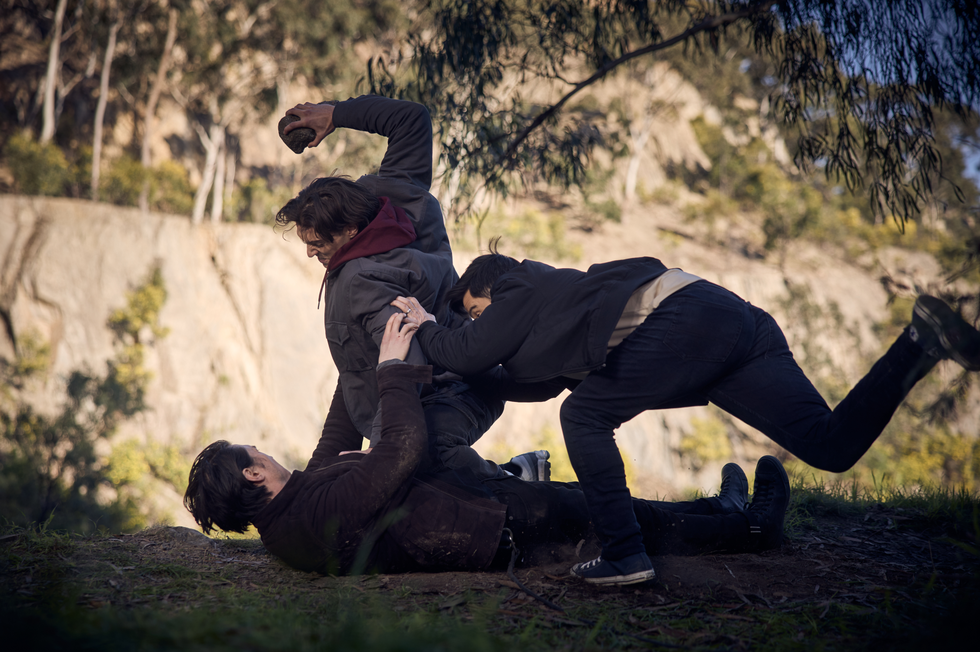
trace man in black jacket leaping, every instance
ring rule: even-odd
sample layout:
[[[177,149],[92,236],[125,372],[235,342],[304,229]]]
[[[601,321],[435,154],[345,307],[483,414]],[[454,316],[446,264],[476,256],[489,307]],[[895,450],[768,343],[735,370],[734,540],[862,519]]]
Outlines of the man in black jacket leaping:
[[[586,273],[490,253],[474,260],[450,294],[451,303],[474,320],[466,329],[441,329],[413,298],[400,298],[393,303],[421,324],[416,339],[431,362],[464,376],[481,373],[500,363],[515,384],[500,395],[511,400],[539,400],[556,395],[567,386],[575,388],[561,406],[561,423],[570,460],[581,484],[603,549],[600,558],[573,567],[573,574],[595,584],[629,584],[655,576],[632,508],[622,460],[614,439],[614,429],[643,411],[712,403],[759,430],[804,461],[827,471],[842,472],[851,467],[872,445],[912,386],[941,359],[951,358],[970,370],[980,370],[980,334],[938,298],[919,296],[910,325],[840,404],[832,411],[796,363],[781,330],[771,316],[723,288],[649,257],[593,265]]]

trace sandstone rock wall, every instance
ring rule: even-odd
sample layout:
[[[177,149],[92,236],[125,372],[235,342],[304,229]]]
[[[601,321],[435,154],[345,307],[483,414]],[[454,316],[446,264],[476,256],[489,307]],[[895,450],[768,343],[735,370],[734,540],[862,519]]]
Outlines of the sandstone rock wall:
[[[51,344],[52,371],[32,402],[50,408],[63,392],[62,379],[75,368],[103,371],[104,361],[114,355],[112,335],[106,323],[110,312],[126,304],[126,293],[141,284],[156,265],[160,267],[169,296],[159,319],[170,332],[148,349],[146,367],[154,374],[146,398],[151,409],[125,425],[118,436],[140,438],[178,446],[189,458],[216,438],[258,445],[288,465],[301,468],[314,447],[336,380],[316,302],[323,271],[290,233],[284,237],[269,227],[247,224],[191,225],[187,217],[153,214],[143,218],[137,210],[75,200],[0,195],[0,359],[13,360],[17,340],[33,330]],[[552,261],[582,268],[596,262],[647,254],[723,285],[773,314],[783,325],[792,344],[814,336],[853,383],[867,369],[864,357],[876,355],[884,346],[871,327],[887,316],[886,295],[879,282],[880,268],[872,272],[803,243],[794,247],[780,264],[752,258],[699,237],[682,237],[688,226],[674,208],[650,205],[631,211],[622,224],[607,224],[600,235],[569,234],[586,252],[578,262]],[[620,428],[617,439],[638,480],[634,488],[640,495],[680,496],[691,487],[714,491],[721,460],[696,469],[677,452],[683,436],[692,432],[692,419],[709,417],[709,407],[643,414]],[[541,405],[512,405],[476,448],[487,456],[500,458],[539,446],[549,428],[555,437],[547,445],[560,446],[559,399]],[[817,327],[815,336],[784,309],[790,287],[803,287],[810,300],[823,311],[840,310],[843,328]],[[734,458],[750,469],[758,455],[777,450],[770,441],[740,425],[729,433]],[[922,279],[935,278],[936,269],[927,256],[887,254],[888,273]],[[190,523],[174,491],[162,496],[179,524]],[[458,268],[464,268],[476,252],[459,251]]]
[[[7,324],[0,336],[0,357],[13,359],[15,340],[33,330],[51,345],[52,369],[45,385],[46,395],[34,399],[49,406],[63,393],[63,378],[72,370],[84,367],[102,373],[105,360],[114,356],[112,333],[106,323],[111,311],[126,306],[126,293],[143,283],[155,265],[161,268],[168,296],[159,319],[169,333],[148,349],[145,367],[154,374],[146,396],[150,409],[122,427],[119,437],[142,437],[176,445],[190,456],[217,438],[256,445],[287,463],[303,465],[314,445],[337,378],[322,331],[322,315],[315,310],[323,269],[309,262],[297,240],[285,240],[268,226],[221,224],[194,228],[186,217],[153,214],[143,219],[138,210],[74,200],[0,195],[0,308]]]

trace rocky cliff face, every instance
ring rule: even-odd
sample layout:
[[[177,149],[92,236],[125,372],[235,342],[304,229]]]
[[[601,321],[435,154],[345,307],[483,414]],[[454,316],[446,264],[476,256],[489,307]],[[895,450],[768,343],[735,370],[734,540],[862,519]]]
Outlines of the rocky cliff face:
[[[336,380],[316,303],[323,269],[309,262],[297,241],[283,238],[267,226],[219,224],[213,227],[192,227],[187,218],[154,214],[143,218],[138,211],[82,201],[0,196],[0,289],[0,307],[7,326],[0,336],[0,356],[10,361],[18,338],[32,331],[51,344],[52,364],[43,395],[33,399],[49,405],[65,392],[61,380],[73,369],[86,368],[99,372],[114,354],[107,317],[126,303],[126,293],[143,282],[154,267],[159,265],[169,295],[159,319],[169,333],[147,349],[146,367],[153,375],[147,394],[148,410],[124,426],[118,437],[138,437],[175,445],[191,457],[216,438],[255,444],[286,462],[303,465],[314,445]]]
[[[61,380],[74,368],[101,370],[114,351],[107,315],[126,304],[126,293],[143,282],[154,267],[160,267],[169,297],[159,318],[169,333],[149,347],[145,365],[153,374],[146,399],[151,409],[126,424],[118,435],[175,445],[190,458],[216,438],[254,444],[300,469],[314,447],[336,380],[316,303],[323,269],[307,257],[293,234],[281,235],[268,226],[225,224],[193,227],[187,218],[155,214],[144,217],[136,210],[81,201],[0,195],[0,313],[5,324],[0,336],[0,358],[14,360],[18,340],[32,331],[51,344],[52,365],[43,387],[31,400],[49,408],[64,392]],[[622,224],[607,224],[600,235],[571,234],[585,253],[573,266],[637,255],[649,255],[723,285],[776,315],[793,343],[816,343],[851,382],[867,369],[861,357],[874,356],[884,345],[871,328],[887,316],[886,295],[877,277],[882,273],[904,275],[923,288],[938,270],[928,256],[883,252],[876,265],[857,266],[801,243],[777,264],[703,242],[710,240],[684,232],[692,227],[671,207],[650,205],[626,215]],[[698,464],[682,452],[684,440],[713,418],[710,407],[643,414],[622,427],[617,438],[633,472],[638,493],[678,496],[688,488],[715,489],[720,459]],[[559,446],[558,399],[542,405],[512,405],[477,447],[488,456],[505,456],[544,445]],[[766,439],[738,424],[723,429],[733,457],[751,466],[758,455],[776,448]],[[839,314],[836,320],[801,321],[792,302],[805,300],[820,315]],[[164,496],[178,522],[188,523],[176,492]],[[461,251],[458,265],[463,268],[473,254]]]

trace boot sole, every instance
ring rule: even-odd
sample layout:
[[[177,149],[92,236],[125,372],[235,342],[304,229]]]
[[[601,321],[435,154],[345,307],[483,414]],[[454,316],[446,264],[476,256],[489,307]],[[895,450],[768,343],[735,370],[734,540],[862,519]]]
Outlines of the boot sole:
[[[955,320],[962,322],[962,325],[974,332],[980,341],[980,334],[941,300],[925,295],[916,300],[913,312],[929,325],[938,336],[945,352],[956,362],[969,371],[980,371],[980,357],[973,359],[966,358],[960,351],[956,349],[948,339],[943,325],[943,321],[937,313],[946,312]],[[933,304],[931,307],[925,304]]]

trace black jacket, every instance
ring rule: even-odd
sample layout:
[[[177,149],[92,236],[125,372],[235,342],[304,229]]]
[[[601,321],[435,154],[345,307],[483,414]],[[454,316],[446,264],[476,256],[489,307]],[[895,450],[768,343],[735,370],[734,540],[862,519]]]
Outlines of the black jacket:
[[[525,261],[498,279],[491,290],[491,303],[477,320],[463,328],[449,329],[432,322],[424,322],[417,332],[416,338],[430,362],[461,375],[468,376],[486,371],[498,364],[502,364],[513,380],[522,383],[545,381],[562,375],[594,370],[604,364],[609,340],[626,304],[634,290],[661,275],[667,268],[656,258],[636,258],[594,265],[586,272],[570,269],[557,269],[539,262]]]

